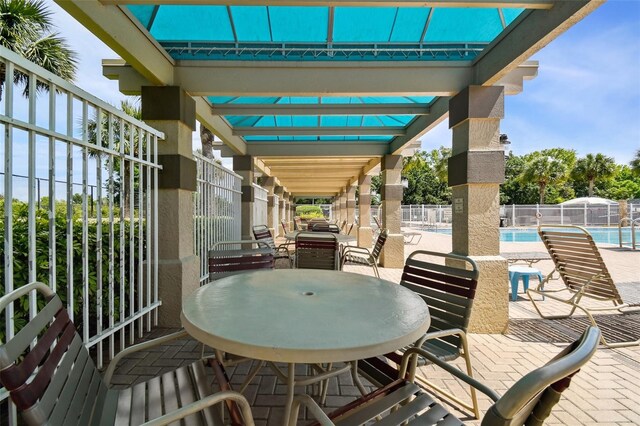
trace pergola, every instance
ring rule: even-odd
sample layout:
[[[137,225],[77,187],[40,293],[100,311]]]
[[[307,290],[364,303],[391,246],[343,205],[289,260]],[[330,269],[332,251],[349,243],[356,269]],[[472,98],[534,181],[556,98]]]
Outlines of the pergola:
[[[504,180],[504,155],[498,126],[504,114],[504,95],[520,93],[524,80],[536,76],[538,64],[528,58],[600,5],[605,0],[445,0],[392,2],[384,0],[226,0],[67,0],[56,1],[124,59],[103,61],[103,75],[118,80],[122,93],[142,95],[143,119],[165,133],[167,139],[160,148],[161,173],[159,202],[161,211],[160,234],[168,243],[160,251],[160,289],[167,324],[177,321],[183,295],[189,294],[198,283],[192,244],[191,192],[195,187],[195,165],[191,151],[191,135],[197,117],[224,142],[223,154],[234,157],[234,170],[243,177],[242,236],[251,235],[254,173],[261,172],[271,201],[279,195],[281,216],[290,218],[293,196],[333,196],[339,219],[354,222],[355,188],[359,184],[359,245],[371,245],[372,232],[369,226],[370,174],[382,170],[382,222],[391,231],[382,258],[384,267],[401,267],[405,258],[400,216],[402,153],[446,117],[453,132],[452,157],[449,161],[449,183],[453,188],[453,252],[474,257],[480,268],[481,274],[471,330],[501,333],[508,321],[507,262],[499,256],[499,184]],[[176,278],[183,286],[175,289]]]

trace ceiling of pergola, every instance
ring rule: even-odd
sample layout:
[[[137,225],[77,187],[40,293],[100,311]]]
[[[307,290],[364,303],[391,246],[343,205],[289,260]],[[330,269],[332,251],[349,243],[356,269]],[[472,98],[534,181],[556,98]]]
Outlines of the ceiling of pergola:
[[[550,0],[446,0],[393,2],[382,0],[310,0],[234,1],[196,0],[179,2],[164,0],[57,0],[59,4],[97,35],[125,60],[103,62],[104,75],[119,80],[121,92],[136,95],[144,85],[179,85],[196,100],[196,116],[225,143],[225,155],[254,155],[258,169],[275,177],[291,194],[329,196],[356,182],[361,174],[376,171],[382,155],[401,153],[448,116],[448,99],[469,85],[504,85],[507,95],[522,91],[522,80],[535,77],[538,64],[525,62],[530,56],[598,6],[601,0],[554,1]]]

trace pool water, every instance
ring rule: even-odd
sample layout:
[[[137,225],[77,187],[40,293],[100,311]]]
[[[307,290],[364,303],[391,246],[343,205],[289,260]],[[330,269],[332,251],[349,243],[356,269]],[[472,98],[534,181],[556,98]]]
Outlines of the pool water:
[[[541,241],[537,233],[537,229],[533,228],[500,228],[500,241],[507,242],[539,242]],[[619,245],[619,239],[618,228],[587,227],[585,228],[591,235],[596,243],[612,244]],[[622,230],[622,235],[623,241],[627,242],[631,240],[631,230],[628,228]],[[451,235],[451,228],[443,228],[430,232],[434,232]]]

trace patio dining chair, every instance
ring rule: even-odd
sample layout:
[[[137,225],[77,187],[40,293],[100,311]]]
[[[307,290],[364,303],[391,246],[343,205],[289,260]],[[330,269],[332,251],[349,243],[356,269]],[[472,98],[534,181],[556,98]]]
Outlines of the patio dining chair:
[[[296,250],[295,261],[296,268],[301,269],[315,269],[338,270],[339,262],[338,251],[339,247],[337,239],[335,235],[331,233],[305,232],[301,232],[296,236],[295,245]]]
[[[415,345],[439,360],[445,362],[454,360],[462,356],[465,360],[467,376],[473,377],[472,364],[466,334],[475,295],[479,271],[474,261],[466,256],[426,251],[415,251],[406,260],[400,284],[420,295],[430,308],[431,324],[427,332]],[[475,389],[471,387],[471,405],[432,383],[421,375],[416,379],[434,391],[454,401],[466,409],[471,410],[478,419],[479,411]],[[383,362],[379,357],[362,361],[361,368],[364,372],[372,371],[371,376],[379,383],[390,382],[397,377],[397,370],[391,370],[380,380],[380,376],[374,377],[382,367],[388,371],[388,367],[380,366]],[[397,365],[401,364],[403,354],[408,348],[384,355]],[[435,263],[434,258],[444,261],[458,262],[459,266],[451,266]],[[421,365],[428,362],[430,358],[416,358]]]
[[[578,309],[586,314],[591,323],[596,326],[596,318],[591,314],[597,312],[616,311],[626,313],[640,310],[640,304],[626,304],[623,300],[592,237],[587,230],[579,226],[559,225],[539,225],[538,232],[554,263],[555,269],[541,281],[537,287],[528,289],[527,293],[536,310],[541,317],[548,319],[568,318]],[[540,295],[571,306],[569,314],[553,315],[546,315],[541,312],[534,295]],[[604,345],[612,348],[636,345],[640,345],[640,339],[628,341],[611,343],[607,341],[603,335],[601,339]],[[562,280],[564,287],[559,289],[546,288],[556,271]],[[593,301],[606,302],[611,302],[613,306],[594,305]],[[583,303],[589,299],[592,303]]]
[[[290,232],[287,225],[286,221],[282,220],[281,219],[281,223],[280,221],[284,233],[285,235]]]
[[[372,250],[364,247],[354,246],[349,246],[345,247],[342,253],[340,263],[340,269],[342,270],[345,265],[351,264],[369,266],[373,268],[375,276],[379,278],[378,266],[377,266],[380,254],[388,237],[388,230],[386,229],[380,233]]]
[[[224,241],[215,243],[209,253],[208,266],[209,264],[209,279],[212,280],[223,278],[227,276],[250,271],[262,269],[274,269],[275,265],[274,251],[266,242],[258,240],[243,240],[241,241]]]
[[[259,225],[251,227],[255,240],[263,242],[270,248],[274,251],[274,260],[276,261],[279,259],[286,259],[292,267],[292,258],[289,252],[288,247],[294,243],[284,243],[277,246],[274,241],[273,237],[269,229],[266,225]]]
[[[323,223],[317,223],[312,226],[311,231],[316,232],[328,232],[336,234],[340,234],[340,229],[337,225],[333,224]]]
[[[542,426],[565,390],[569,387],[572,377],[586,364],[596,351],[601,331],[596,327],[589,327],[578,340],[568,346],[543,366],[536,369],[523,376],[501,396],[489,387],[425,350],[420,348],[413,348],[407,351],[402,359],[399,379],[329,414],[325,414],[309,395],[299,395],[295,397],[290,417],[289,426],[295,426],[300,405],[306,406],[310,414],[317,419],[317,424],[324,426],[339,424],[359,425],[363,424],[398,425],[408,424],[415,425],[440,425],[455,426],[464,424],[441,403],[414,383],[416,362],[412,358],[423,358],[425,362],[436,364],[458,378],[489,397],[494,402],[482,418],[481,426]]]
[[[230,391],[214,392],[205,371],[206,360],[201,360],[124,389],[110,388],[110,382],[118,362],[128,355],[177,339],[189,337],[185,330],[133,346],[121,352],[112,359],[103,379],[100,374],[60,299],[49,287],[42,283],[32,283],[21,287],[0,298],[0,311],[2,315],[9,304],[35,293],[44,299],[45,305],[29,322],[4,344],[0,345],[0,379],[27,425],[62,425],[166,425],[183,419],[191,424],[224,425],[219,404],[239,405],[241,412],[232,409],[236,421],[249,425],[254,425],[248,401],[242,394]]]

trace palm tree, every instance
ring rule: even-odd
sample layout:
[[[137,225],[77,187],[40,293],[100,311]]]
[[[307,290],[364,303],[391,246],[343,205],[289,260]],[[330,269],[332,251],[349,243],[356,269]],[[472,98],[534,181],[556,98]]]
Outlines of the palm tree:
[[[132,170],[130,161],[124,161],[124,170],[120,171],[120,161],[115,161],[113,166],[114,170],[114,198],[122,189],[123,201],[124,205],[122,206],[125,216],[130,218],[130,193],[137,187],[138,183],[134,183],[134,188],[129,188],[124,179],[128,179]],[[133,146],[130,148],[130,126],[125,126],[121,141],[120,120],[114,119],[111,123],[112,128],[113,146],[113,150],[120,151],[121,147],[121,143],[125,143],[122,148],[125,153],[135,157],[139,157],[140,142],[140,135],[136,132],[133,136]],[[97,117],[89,120],[87,128],[88,132],[87,138],[90,142],[106,148],[109,147],[109,119],[106,114],[102,116],[101,125],[101,141],[96,142],[97,136]],[[128,100],[122,100],[119,108],[128,115],[138,120],[142,120],[142,112],[140,106]],[[100,158],[101,151],[89,149],[89,155],[95,158]],[[144,139],[142,139],[142,145],[143,153],[145,148],[144,143]],[[134,167],[133,171],[134,175],[138,172]]]
[[[632,168],[632,173],[637,176],[640,176],[640,149],[636,151],[635,158],[630,162],[631,170]]]
[[[451,156],[451,149],[443,146],[442,145],[439,149],[435,149],[430,152],[430,155],[433,166],[434,171],[440,182],[447,184],[448,182],[448,160]]]
[[[588,196],[593,197],[594,184],[597,179],[605,179],[611,177],[615,171],[615,164],[614,159],[599,153],[594,156],[593,154],[587,154],[585,157],[578,160],[571,174],[573,179],[575,180],[588,182]]]
[[[213,148],[214,136],[212,132],[205,126],[200,122],[200,133],[202,152],[203,156],[210,159],[214,159],[213,152]]]
[[[539,155],[534,157],[526,163],[520,179],[524,183],[534,183],[538,185],[539,189],[539,203],[544,205],[546,187],[550,184],[560,182],[566,177],[567,171],[567,167],[561,160],[548,156]]]
[[[38,65],[68,81],[73,80],[76,70],[76,54],[67,45],[64,39],[50,31],[52,26],[51,13],[42,0],[0,0],[0,45],[13,51],[30,61]],[[7,77],[4,62],[0,66],[0,100],[2,97],[2,89]],[[12,78],[16,82],[27,83],[28,76],[17,71]],[[45,84],[38,84],[39,88],[46,89]],[[28,95],[27,84],[25,84],[25,95]]]

